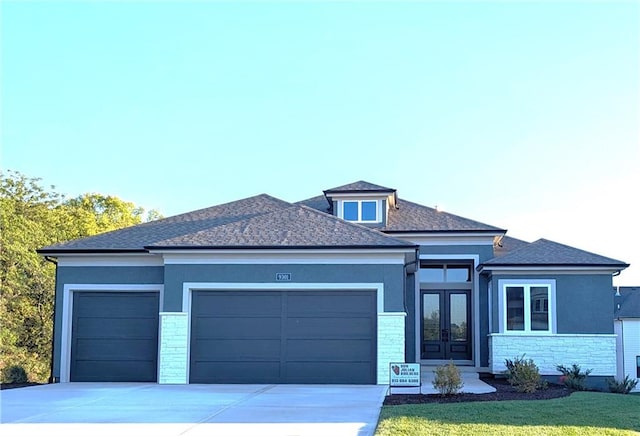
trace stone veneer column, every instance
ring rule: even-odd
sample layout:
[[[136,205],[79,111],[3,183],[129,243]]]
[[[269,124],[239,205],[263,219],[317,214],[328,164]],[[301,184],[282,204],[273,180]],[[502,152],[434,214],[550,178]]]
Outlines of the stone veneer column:
[[[405,362],[405,321],[406,315],[403,311],[396,313],[378,313],[377,340],[377,384],[389,384],[389,364],[392,362]]]
[[[188,342],[188,314],[183,312],[160,312],[160,339],[158,379],[158,384],[188,384],[187,372]]]

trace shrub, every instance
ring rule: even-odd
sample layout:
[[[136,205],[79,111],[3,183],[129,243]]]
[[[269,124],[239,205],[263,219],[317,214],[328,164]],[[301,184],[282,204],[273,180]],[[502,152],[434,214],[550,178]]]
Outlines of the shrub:
[[[610,378],[606,380],[609,388],[609,391],[613,393],[628,394],[637,386],[639,379],[631,379],[627,374],[624,379],[620,381]]]
[[[523,356],[505,360],[505,365],[507,369],[505,373],[510,384],[516,388],[520,392],[532,393],[537,391],[539,389],[545,389],[547,385],[541,378],[538,367],[535,364],[532,359],[525,359],[523,354]]]
[[[435,389],[439,391],[441,395],[451,395],[458,394],[460,390],[464,385],[461,378],[460,371],[452,361],[446,365],[438,366],[434,371],[435,377],[432,383]]]
[[[18,365],[13,365],[4,368],[2,372],[2,381],[5,383],[10,383],[23,384],[29,382],[27,374],[25,370],[22,366]]]
[[[586,390],[586,377],[593,371],[590,369],[586,370],[582,373],[580,365],[574,363],[571,367],[566,367],[563,365],[557,365],[556,369],[563,374],[560,378],[561,382],[570,389],[582,391]]]

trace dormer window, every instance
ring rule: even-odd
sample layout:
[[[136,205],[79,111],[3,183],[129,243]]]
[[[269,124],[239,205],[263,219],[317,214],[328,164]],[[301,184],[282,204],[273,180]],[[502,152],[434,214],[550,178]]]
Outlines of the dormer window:
[[[381,222],[381,205],[379,200],[344,200],[339,202],[340,206],[338,216],[348,221],[366,223],[376,223]]]

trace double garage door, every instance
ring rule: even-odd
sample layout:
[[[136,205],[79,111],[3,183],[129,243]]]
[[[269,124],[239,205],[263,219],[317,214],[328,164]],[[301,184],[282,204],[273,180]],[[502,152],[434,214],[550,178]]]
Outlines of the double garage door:
[[[302,291],[198,291],[193,294],[192,309],[190,383],[321,383],[376,384],[376,297],[373,291]]]
[[[192,295],[190,361],[190,383],[321,383],[376,384],[376,342],[377,320],[376,295],[374,291],[311,290],[291,291],[235,291],[195,291]],[[156,381],[158,353],[158,293],[76,292],[74,296],[71,367],[71,381]]]

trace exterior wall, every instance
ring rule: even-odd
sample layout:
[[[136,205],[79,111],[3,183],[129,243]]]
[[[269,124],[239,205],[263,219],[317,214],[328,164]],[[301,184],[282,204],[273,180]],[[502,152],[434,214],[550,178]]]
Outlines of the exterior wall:
[[[534,335],[492,334],[489,339],[490,347],[489,367],[491,372],[495,374],[502,373],[505,369],[505,359],[511,359],[524,355],[534,361],[543,375],[550,375],[561,374],[555,370],[557,365],[561,364],[566,366],[576,363],[584,369],[593,369],[592,376],[612,376],[616,374],[616,335],[590,335],[586,334],[576,335]]]
[[[488,367],[489,353],[489,344],[488,340],[489,328],[489,319],[488,314],[490,309],[489,305],[487,289],[488,283],[488,279],[484,276],[479,276],[479,290],[480,322],[479,324],[480,330],[479,334],[480,338],[480,359],[479,366],[484,368]]]
[[[632,379],[640,378],[637,373],[637,366],[636,359],[640,354],[640,318],[627,318],[615,321],[616,327],[616,332],[619,336],[617,352],[618,369],[617,374],[617,379],[620,380],[627,376]],[[640,392],[640,382],[633,391]]]
[[[509,279],[524,280],[528,278],[534,280],[555,280],[556,286],[556,310],[557,334],[613,334],[613,296],[612,278],[610,274],[590,274],[586,275],[568,274],[552,274],[510,275],[492,275],[492,307],[492,323],[490,333],[499,333],[499,322],[500,316],[498,306],[501,291],[498,280]]]
[[[61,369],[61,354],[63,314],[61,308],[63,308],[63,292],[65,284],[134,284],[138,285],[145,284],[163,284],[163,266],[129,267],[66,267],[58,266],[56,275],[55,302],[54,336],[53,359],[53,377],[59,380]]]
[[[442,255],[471,254],[478,255],[480,263],[481,263],[494,257],[493,252],[493,245],[420,245],[420,254],[431,255],[444,254]],[[409,239],[408,237],[403,239]]]
[[[416,291],[415,274],[407,274],[405,281],[405,296],[406,308],[405,337],[405,343],[404,362],[413,363],[420,361],[416,357],[416,351],[415,347],[417,334],[415,327],[415,319],[420,316],[420,310],[415,307]]]
[[[163,312],[180,312],[184,310],[182,306],[183,292],[183,283],[193,282],[240,283],[276,283],[276,273],[286,272],[291,274],[291,283],[384,283],[384,312],[405,312],[404,303],[404,268],[402,264],[384,265],[319,265],[315,264],[275,265],[201,264],[203,265],[167,264],[165,268],[164,280],[165,284]]]

